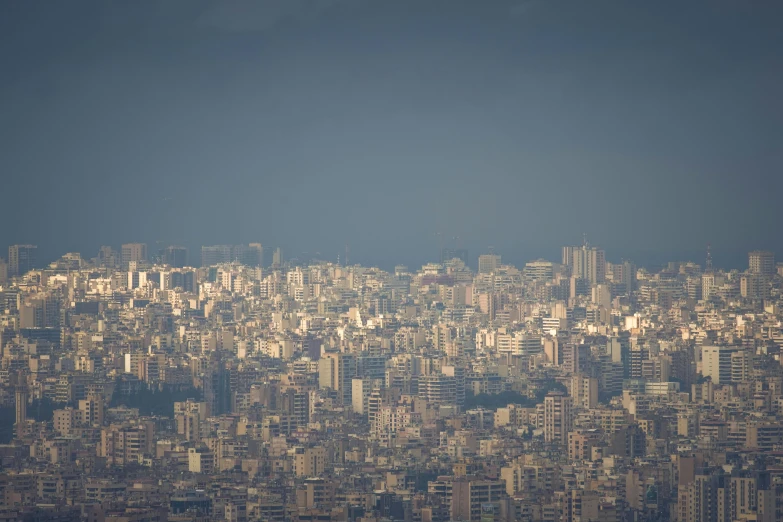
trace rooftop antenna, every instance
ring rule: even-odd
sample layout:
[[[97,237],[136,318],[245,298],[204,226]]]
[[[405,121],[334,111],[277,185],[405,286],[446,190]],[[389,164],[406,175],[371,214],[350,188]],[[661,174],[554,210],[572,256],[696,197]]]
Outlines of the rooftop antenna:
[[[349,266],[349,247],[348,243],[346,243],[345,248],[345,265],[348,266]]]
[[[711,245],[709,242],[707,245],[706,256],[705,271],[708,272],[712,272],[713,268],[712,263],[711,249]]]
[[[585,232],[583,232],[583,246],[585,247],[589,246],[588,245],[587,237]]]

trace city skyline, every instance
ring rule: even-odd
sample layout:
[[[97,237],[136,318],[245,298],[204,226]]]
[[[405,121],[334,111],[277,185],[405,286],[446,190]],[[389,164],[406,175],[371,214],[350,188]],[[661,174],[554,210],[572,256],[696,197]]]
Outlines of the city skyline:
[[[147,243],[123,243],[119,245],[103,245],[96,252],[96,256],[83,252],[68,250],[52,257],[41,258],[40,254],[36,252],[33,268],[40,269],[69,253],[77,253],[85,260],[99,258],[103,253],[102,249],[120,247],[115,252],[120,258],[123,245],[141,245],[150,253],[143,256],[146,261],[158,260],[164,264],[198,267],[217,264],[217,262],[204,264],[204,248],[248,248],[248,243],[234,245],[226,243],[199,246],[194,251],[186,246],[175,244],[162,244],[158,242],[152,250]],[[778,255],[770,249],[756,248],[743,252],[735,251],[729,256],[719,252],[716,260],[715,251],[708,242],[702,251],[692,251],[690,256],[678,257],[667,256],[667,252],[657,252],[645,261],[640,262],[633,258],[614,255],[610,251],[607,260],[618,264],[628,260],[642,268],[658,269],[669,262],[695,263],[705,267],[708,263],[716,269],[729,271],[734,270],[743,270],[747,269],[749,251],[769,252],[774,256]],[[561,245],[556,254],[542,255],[520,258],[506,255],[491,246],[480,252],[465,248],[462,242],[460,247],[443,246],[431,255],[422,253],[413,264],[403,260],[387,259],[382,263],[368,263],[361,259],[356,259],[351,255],[349,264],[373,266],[391,271],[396,265],[419,266],[429,263],[442,263],[448,260],[443,257],[444,253],[454,253],[453,257],[462,258],[464,253],[467,257],[466,267],[478,268],[480,256],[493,253],[501,255],[506,263],[515,266],[520,266],[532,261],[541,260],[556,262],[564,256]],[[284,250],[280,247],[262,247],[262,243],[250,242],[251,249],[255,246],[260,248],[260,266],[267,267],[273,265],[273,258],[278,250],[287,260],[293,260],[300,265],[307,265],[311,261],[345,264],[345,255],[351,253],[346,249],[349,245],[336,246],[333,258],[324,255],[320,252],[301,251],[293,254]],[[0,260],[10,263],[10,249],[16,247],[32,247],[38,252],[39,245],[8,245],[8,256],[0,255]],[[186,263],[180,257],[178,262],[166,262],[174,256],[173,251],[184,250]],[[229,257],[225,259],[240,261],[240,257]],[[600,244],[591,246],[606,251]],[[574,247],[582,245],[573,242]],[[583,234],[582,241],[588,240]],[[776,258],[783,259],[783,255]]]

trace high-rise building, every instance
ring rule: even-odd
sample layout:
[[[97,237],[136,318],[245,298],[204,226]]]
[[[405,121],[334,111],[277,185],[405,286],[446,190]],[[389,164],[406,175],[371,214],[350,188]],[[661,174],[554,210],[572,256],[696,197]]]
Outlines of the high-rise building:
[[[752,380],[754,354],[752,351],[742,350],[734,352],[731,356],[732,376],[732,382],[738,383],[740,382]]]
[[[208,403],[211,413],[218,415],[226,413],[230,413],[232,408],[231,392],[231,370],[224,365],[220,358],[210,361],[210,366],[204,378],[204,400]]]
[[[462,366],[446,365],[437,370],[428,370],[423,374],[418,376],[418,396],[427,401],[433,404],[455,404],[459,406],[464,405],[465,397],[465,370]]]
[[[506,497],[505,484],[503,480],[478,480],[465,477],[458,477],[452,483],[450,511],[450,520],[458,520],[483,521],[488,520],[486,514],[491,513],[494,521],[494,515],[500,513],[500,501]]]
[[[731,382],[732,378],[732,354],[737,351],[737,348],[724,346],[704,346],[702,349],[702,375],[705,377],[710,377],[714,384],[726,384]]]
[[[188,252],[186,247],[170,245],[164,249],[162,255],[162,262],[165,264],[175,268],[182,268],[187,266],[187,258]]]
[[[592,287],[592,300],[593,304],[600,306],[606,309],[611,309],[611,290],[608,284],[597,284]]]
[[[572,276],[587,280],[591,285],[605,282],[606,272],[606,267],[605,254],[603,250],[585,244],[577,247],[573,246],[563,247],[562,263],[570,268]]]
[[[606,263],[606,275],[607,279],[611,279],[613,295],[628,295],[635,290],[636,282],[636,273],[637,269],[633,263],[629,261],[623,261],[622,263],[616,264]]]
[[[563,246],[562,249],[561,264],[570,268],[573,264],[573,254],[574,250],[581,247],[569,246]]]
[[[367,377],[360,377],[358,378],[354,378],[352,384],[352,408],[354,412],[361,415],[365,415],[367,412],[367,404],[372,388],[373,384],[371,379]]]
[[[501,256],[497,254],[484,254],[479,256],[478,263],[478,269],[479,273],[491,273],[496,271],[500,267],[501,263]]]
[[[240,244],[231,246],[231,262],[236,262],[242,265],[249,266],[259,266],[258,249]]]
[[[636,345],[631,347],[630,351],[628,352],[630,369],[630,379],[642,379],[642,370],[644,362],[649,360],[650,353],[648,348],[644,346]]]
[[[325,448],[321,446],[307,448],[301,447],[294,448],[294,459],[293,466],[294,474],[298,477],[316,477],[323,474],[327,457],[327,453]]]
[[[572,413],[572,398],[565,395],[561,392],[552,391],[548,393],[544,399],[544,437],[546,442],[554,443],[564,445],[567,443],[568,432],[571,431],[573,422]]]
[[[569,394],[572,399],[574,404],[586,409],[595,408],[598,404],[599,379],[586,376],[582,374],[576,374],[571,377],[569,384]]]
[[[431,497],[440,500],[436,503],[448,507],[449,512],[442,514],[438,520],[454,520],[482,522],[488,520],[487,515],[492,513],[492,520],[496,520],[495,516],[509,506],[503,504],[507,497],[506,484],[503,480],[483,480],[473,476],[438,476],[436,480],[427,482],[428,493]],[[504,516],[503,520],[514,520]]]
[[[201,267],[208,267],[224,263],[228,263],[232,261],[232,247],[229,245],[215,245],[211,246],[201,246]]]
[[[257,267],[263,265],[263,249],[260,243],[252,243],[249,245],[224,245],[202,246],[201,251],[201,267],[207,267],[225,263],[229,263],[236,262],[246,266]]]
[[[171,270],[160,272],[160,279],[159,284],[161,290],[170,290],[176,288],[181,288],[187,292],[192,292],[196,290],[196,276],[194,271],[188,270]]]
[[[17,438],[21,438],[24,434],[27,417],[28,394],[25,388],[20,387],[15,390],[15,425],[17,434]]]
[[[750,299],[767,299],[770,295],[770,277],[756,273],[749,273],[747,274],[743,274],[740,278],[740,294],[743,298]]]
[[[338,392],[338,396],[342,403],[347,405],[352,403],[352,389],[353,379],[356,375],[356,357],[352,354],[331,352],[326,354],[318,361],[319,373],[319,387],[332,389]]]
[[[748,254],[749,260],[749,271],[752,273],[768,277],[772,277],[776,271],[775,258],[774,253],[767,251],[753,251]]]
[[[129,243],[122,245],[120,259],[122,268],[126,268],[133,262],[138,263],[147,261],[147,245],[144,243]]]
[[[254,267],[258,267],[263,266],[263,247],[261,243],[249,243],[245,258],[243,264]]]
[[[777,270],[773,253],[768,251],[753,251],[748,254],[749,260],[749,267],[748,274],[743,274],[740,283],[740,292],[742,297],[750,299],[767,299],[770,294],[770,283]]]
[[[9,246],[8,263],[8,277],[14,277],[21,276],[34,269],[37,263],[37,245],[15,245]]]
[[[611,435],[609,452],[614,455],[617,455],[631,459],[645,455],[646,451],[646,437],[644,432],[638,424],[633,424],[624,426],[617,430]]]
[[[216,460],[214,452],[205,446],[201,446],[197,447],[192,447],[188,449],[188,469],[190,472],[207,474],[214,472],[215,468],[215,460]]]
[[[769,470],[736,470],[730,474],[719,467],[701,467],[688,474],[684,482],[681,478],[678,490],[678,519],[683,522],[713,522],[743,520],[753,520],[759,522],[770,522],[780,519],[779,510],[776,514],[776,499],[780,495],[771,479]]]
[[[140,457],[151,452],[154,446],[154,424],[150,421],[139,421],[133,424],[127,423],[110,425],[101,429],[101,441],[98,449],[100,457],[105,457],[108,464],[114,466],[123,466],[139,462]]]
[[[278,247],[274,250],[273,255],[272,262],[272,266],[278,268],[282,266],[283,262],[283,255],[282,251],[280,247]],[[346,263],[347,265],[347,260]]]
[[[375,388],[370,394],[366,401],[366,409],[363,413],[367,415],[368,421],[371,427],[376,426],[376,422],[383,404],[383,399],[380,388]]]
[[[599,518],[599,512],[601,504],[600,494],[596,491],[587,491],[575,489],[569,491],[564,503],[564,508],[565,515],[562,520],[575,521],[605,520],[610,518]]]
[[[279,410],[284,413],[290,416],[293,422],[298,426],[302,427],[308,424],[310,416],[310,390],[309,386],[297,386],[293,387],[285,387],[282,389],[278,399]]]
[[[460,259],[466,266],[468,263],[468,250],[466,249],[444,247],[441,251],[441,255],[440,262],[445,263],[454,259]]]
[[[702,299],[706,301],[710,300],[713,295],[717,293],[717,291],[725,282],[725,275],[710,271],[702,274]]]
[[[100,393],[89,393],[86,399],[79,401],[79,410],[83,412],[83,416],[84,420],[87,424],[99,426],[103,424],[104,416],[104,400]]]
[[[43,297],[29,298],[24,301],[20,309],[20,328],[55,328],[60,326],[60,303],[58,299],[52,296],[45,296]]]
[[[101,246],[96,259],[97,266],[113,268],[117,266],[119,262],[119,254],[113,249],[109,246]]]
[[[457,401],[456,378],[453,376],[445,375],[441,373],[433,373],[426,375],[420,375],[418,378],[418,396],[430,403],[438,405],[443,404],[453,404]]]
[[[528,278],[534,280],[551,280],[554,276],[554,265],[552,262],[542,259],[527,262],[523,271],[524,275]]]

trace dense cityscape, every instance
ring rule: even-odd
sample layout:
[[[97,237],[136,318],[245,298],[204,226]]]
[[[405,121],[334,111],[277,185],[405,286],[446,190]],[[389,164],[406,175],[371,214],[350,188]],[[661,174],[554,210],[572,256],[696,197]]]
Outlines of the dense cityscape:
[[[655,269],[608,261],[603,250],[586,242],[562,248],[562,258],[510,266],[494,251],[471,258],[465,248],[442,248],[440,259],[418,268],[398,266],[392,271],[337,262],[287,260],[277,248],[267,265],[262,244],[205,246],[194,260],[185,247],[167,246],[153,253],[142,242],[101,248],[94,258],[68,253],[49,264],[39,261],[35,245],[12,245],[0,266],[0,341],[3,420],[0,424],[0,520],[95,521],[242,521],[445,522],[449,521],[608,522],[771,522],[783,520],[783,369],[779,358],[783,335],[783,267],[769,251],[750,251],[746,268],[725,271],[713,267],[708,245],[703,262],[671,262]]]

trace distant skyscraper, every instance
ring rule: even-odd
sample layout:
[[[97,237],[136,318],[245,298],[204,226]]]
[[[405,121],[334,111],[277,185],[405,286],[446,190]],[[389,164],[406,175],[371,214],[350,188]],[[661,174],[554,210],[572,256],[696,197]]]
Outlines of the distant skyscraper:
[[[182,268],[187,266],[187,250],[185,247],[177,246],[168,246],[163,250],[162,260],[164,264],[177,268]]]
[[[243,263],[248,266],[259,267],[263,265],[263,247],[261,243],[250,243],[247,250],[246,259],[247,263]]]
[[[463,261],[467,266],[468,262],[468,253],[467,249],[452,248],[446,247],[441,250],[441,257],[440,262],[444,263],[453,259],[459,259]]]
[[[248,245],[236,245],[233,247],[232,260],[238,262],[243,265],[251,267],[257,267],[262,265],[263,257],[263,249],[260,243],[252,243]]]
[[[134,262],[138,263],[147,261],[147,245],[144,243],[130,243],[126,244],[123,244],[121,248],[121,266],[126,269],[130,263]]]
[[[573,266],[573,254],[574,250],[581,247],[567,246],[562,247],[562,259],[561,264],[570,268]]]
[[[622,265],[623,267],[623,274],[622,281],[626,287],[626,293],[630,293],[636,289],[636,281],[637,269],[635,265],[629,261],[623,261]]]
[[[491,273],[495,271],[500,267],[501,263],[501,256],[496,254],[485,254],[479,256],[478,263],[478,269],[479,273]]]
[[[280,247],[277,247],[273,253],[272,266],[277,267],[278,267],[282,266],[283,262],[283,256],[282,251]]]
[[[527,277],[534,280],[551,280],[554,275],[554,266],[552,262],[541,259],[526,263],[523,273]]]
[[[253,243],[249,245],[224,245],[202,246],[201,251],[201,266],[206,267],[226,263],[236,262],[246,266],[256,267],[262,265],[263,259],[263,249],[260,243]]]
[[[635,265],[629,261],[623,261],[622,263],[614,264],[606,263],[606,278],[611,279],[613,295],[628,295],[635,290],[636,282],[636,274],[637,270]]]
[[[214,245],[212,246],[201,246],[201,267],[207,267],[219,264],[232,262],[232,247],[229,245]]]
[[[8,273],[9,277],[21,276],[35,268],[37,261],[37,246],[33,245],[13,245],[9,247]]]
[[[232,245],[230,257],[231,257],[231,262],[235,262],[244,265],[252,265],[250,258],[255,258],[255,253],[249,251],[248,246],[240,244],[241,245]]]
[[[227,368],[220,353],[215,352],[211,356],[204,373],[203,378],[203,392],[204,400],[209,406],[209,411],[214,415],[218,415],[231,412],[232,405],[231,394],[231,369]]]
[[[569,267],[573,276],[589,281],[589,284],[604,283],[606,274],[606,267],[605,254],[603,250],[585,244],[577,247],[573,246],[563,247],[563,254],[562,258],[563,264]]]
[[[571,430],[573,421],[572,412],[572,398],[564,395],[562,392],[548,392],[544,399],[544,441],[564,445],[567,441],[568,434]]]
[[[774,253],[767,251],[753,251],[748,254],[749,258],[749,271],[754,274],[770,277],[774,275],[776,271],[775,258]]]
[[[118,253],[109,246],[101,246],[97,258],[97,264],[100,266],[113,268],[117,266],[119,259]]]
[[[15,395],[15,425],[18,439],[24,434],[24,428],[27,418],[27,410],[28,394],[25,388],[16,388]]]

